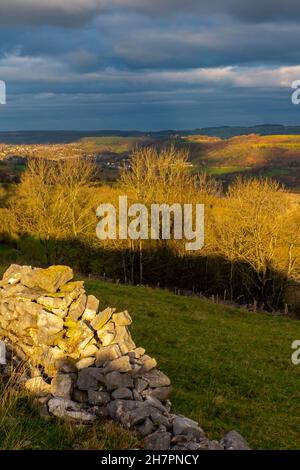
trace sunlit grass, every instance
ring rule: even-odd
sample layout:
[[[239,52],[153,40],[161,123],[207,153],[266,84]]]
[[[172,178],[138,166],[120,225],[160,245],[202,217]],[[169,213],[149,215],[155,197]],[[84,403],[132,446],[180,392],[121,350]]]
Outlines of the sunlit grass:
[[[197,420],[211,438],[219,438],[224,432],[235,429],[243,434],[253,448],[274,449],[300,449],[300,368],[291,363],[291,343],[296,339],[300,339],[300,321],[227,307],[196,298],[178,297],[164,290],[117,285],[95,281],[86,281],[86,289],[100,298],[103,307],[109,305],[128,310],[132,314],[134,322],[130,329],[137,345],[146,347],[148,353],[156,358],[160,367],[170,376],[173,386],[172,400],[175,412],[184,414]],[[8,397],[1,398],[0,409],[0,448],[68,449],[73,447],[113,449],[134,448],[138,444],[133,435],[113,424],[101,423],[96,428],[86,427],[80,428],[57,421],[45,422],[41,419],[30,398],[21,390]]]
[[[233,173],[237,173],[244,172],[248,171],[250,168],[248,167],[230,166],[226,166],[224,167],[208,167],[206,170],[208,174],[213,175],[225,175]]]
[[[291,344],[294,339],[300,339],[300,321],[226,307],[195,298],[180,297],[158,289],[142,288],[87,281],[88,290],[101,298],[103,306],[112,305],[121,309],[128,308],[134,320],[131,330],[136,344],[146,347],[148,353],[156,357],[161,368],[171,377],[174,389],[172,395],[175,411],[197,419],[212,438],[219,438],[224,432],[235,429],[243,434],[254,448],[275,449],[300,449],[300,368],[291,363]]]

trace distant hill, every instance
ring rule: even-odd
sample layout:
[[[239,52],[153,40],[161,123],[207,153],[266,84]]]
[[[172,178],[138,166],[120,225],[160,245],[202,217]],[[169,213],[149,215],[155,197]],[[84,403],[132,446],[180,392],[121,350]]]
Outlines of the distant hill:
[[[290,134],[263,135],[253,134],[236,136],[226,139],[191,134],[180,139],[182,145],[188,145],[190,159],[193,164],[193,171],[195,172],[204,170],[213,175],[221,179],[226,185],[232,181],[239,174],[249,177],[271,177],[282,183],[288,188],[294,191],[300,191],[300,135]]]
[[[127,158],[133,148],[140,145],[152,145],[165,146],[171,143],[188,150],[193,172],[196,173],[204,170],[222,180],[225,187],[241,173],[247,177],[273,177],[294,192],[300,192],[300,126],[268,125],[249,127],[225,127],[205,128],[189,131],[175,131],[169,130],[157,132],[122,131],[60,131],[0,132],[0,159],[4,160],[9,156],[26,156],[34,154],[49,156],[88,155],[96,155],[98,164],[105,172],[105,178],[110,181],[116,179],[123,160]],[[7,161],[0,164],[0,181],[11,181],[14,174],[17,178],[25,166],[13,160],[11,166],[7,167]]]
[[[146,135],[145,133],[141,133],[137,131],[128,132],[116,131],[31,131],[1,132],[0,130],[0,143],[6,144],[25,145],[40,144],[44,145],[51,144],[62,144],[73,143],[85,138],[91,138],[115,136],[122,137],[138,137]]]
[[[0,143],[21,145],[24,144],[60,144],[76,142],[86,138],[91,138],[115,136],[119,137],[156,138],[161,138],[202,134],[208,136],[213,136],[225,139],[237,136],[251,134],[270,135],[274,135],[278,134],[283,135],[300,135],[300,126],[288,126],[277,124],[265,124],[250,127],[232,126],[210,127],[199,128],[191,130],[164,130],[153,132],[131,130],[133,131],[108,130],[90,131],[10,131],[4,132],[0,130]]]
[[[210,136],[214,136],[219,137],[225,139],[237,136],[250,134],[271,135],[281,134],[288,135],[296,135],[300,134],[300,126],[288,126],[277,124],[264,124],[250,127],[230,126],[214,127],[210,127],[197,129],[191,133],[194,134],[202,134]]]

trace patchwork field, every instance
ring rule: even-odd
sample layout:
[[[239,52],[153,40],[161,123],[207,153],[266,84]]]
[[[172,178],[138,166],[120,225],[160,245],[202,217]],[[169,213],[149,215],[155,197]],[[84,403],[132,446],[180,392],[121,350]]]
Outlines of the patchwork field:
[[[160,147],[173,144],[177,147],[184,148],[188,151],[193,173],[205,171],[219,179],[226,185],[239,175],[249,176],[268,177],[274,178],[294,191],[300,191],[300,135],[261,135],[255,134],[235,136],[224,140],[218,137],[203,135],[186,135],[176,134],[112,135],[108,135],[81,137],[72,142],[46,143],[40,143],[0,144],[0,171],[0,182],[17,182],[26,164],[19,158],[37,155],[52,159],[67,158],[74,156],[82,156],[93,155],[97,157],[97,162],[102,171],[102,175],[106,181],[113,181],[117,179],[120,168],[127,159],[130,153],[137,146],[152,145]]]
[[[205,136],[193,136],[183,137],[182,140],[189,149],[191,162],[193,163],[195,173],[199,169],[204,170],[227,183],[241,173],[245,176],[269,177],[274,178],[289,188],[299,191],[300,187],[300,135],[270,135],[266,136],[254,135],[245,135],[234,137],[228,139],[212,138]]]

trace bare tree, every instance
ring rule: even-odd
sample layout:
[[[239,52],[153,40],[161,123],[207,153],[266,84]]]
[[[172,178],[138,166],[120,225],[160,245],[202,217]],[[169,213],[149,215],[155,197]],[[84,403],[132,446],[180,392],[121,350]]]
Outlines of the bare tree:
[[[49,244],[51,240],[58,240],[87,234],[96,224],[95,209],[97,205],[97,196],[94,189],[90,187],[91,181],[94,171],[94,161],[80,158],[66,159],[54,161],[39,157],[29,159],[27,168],[22,177],[15,194],[10,203],[10,208],[15,215],[19,229],[23,232],[38,234],[42,243],[45,247],[47,256],[49,258]]]
[[[277,182],[267,179],[250,179],[238,178],[236,182],[230,186],[224,206],[215,225],[216,243],[216,252],[230,261],[231,265],[231,296],[233,295],[232,288],[233,269],[236,263],[248,265],[256,274],[256,279],[250,278],[243,281],[246,288],[249,282],[255,284],[255,288],[261,292],[262,296],[267,283],[272,280],[271,270],[276,268],[278,250],[282,243],[282,229],[288,206],[288,201],[285,191]],[[248,277],[245,271],[244,278]],[[250,287],[249,292],[253,292]]]

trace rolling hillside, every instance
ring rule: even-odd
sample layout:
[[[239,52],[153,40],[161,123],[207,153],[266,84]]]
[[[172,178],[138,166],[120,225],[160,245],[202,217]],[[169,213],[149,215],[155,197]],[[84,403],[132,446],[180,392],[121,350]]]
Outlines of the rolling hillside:
[[[24,165],[20,167],[14,160],[14,156],[43,156],[50,159],[69,158],[75,156],[95,155],[106,180],[116,180],[120,168],[130,153],[136,146],[151,145],[162,147],[172,144],[188,150],[193,173],[204,171],[222,180],[225,186],[240,174],[247,176],[271,177],[276,179],[292,191],[300,191],[300,135],[292,134],[261,135],[257,134],[240,135],[223,139],[219,137],[201,134],[169,133],[158,133],[123,135],[114,134],[86,136],[74,133],[66,136],[66,141],[43,143],[39,141],[34,143],[28,138],[28,143],[24,137],[24,143],[9,143],[6,137],[1,145],[1,132],[0,135],[0,182],[18,181]],[[63,140],[63,134],[58,136],[59,140]],[[67,138],[74,138],[68,142]],[[11,161],[6,159],[10,157]]]
[[[196,419],[205,430],[210,438],[220,438],[227,430],[236,429],[247,439],[252,448],[263,449],[296,449],[300,447],[300,367],[291,363],[291,343],[296,339],[300,339],[300,321],[242,310],[215,304],[197,298],[179,297],[164,290],[111,284],[87,279],[86,284],[87,290],[100,298],[103,307],[113,305],[121,309],[128,309],[133,318],[131,331],[136,343],[144,346],[149,354],[156,357],[160,368],[170,376],[173,386],[172,399],[174,411]],[[58,423],[44,425],[26,398],[20,394],[14,402],[0,403],[0,431],[4,448],[26,448],[57,449],[78,448],[119,449],[138,445],[134,436],[115,426],[101,424],[93,430],[91,441],[84,429],[66,428]],[[7,422],[11,425],[7,433]],[[1,275],[5,268],[1,267]]]
[[[173,384],[173,393],[171,398],[176,412],[197,419],[211,438],[217,438],[231,428],[241,432],[253,448],[276,449],[295,449],[300,447],[300,366],[293,365],[291,361],[291,342],[300,338],[300,325],[299,321],[226,307],[195,298],[180,297],[158,289],[117,285],[95,281],[87,281],[86,286],[90,292],[102,299],[102,306],[113,305],[123,309],[127,308],[133,317],[132,334],[137,343],[143,345],[151,356],[156,357],[160,368],[170,376]]]
[[[194,171],[207,170],[209,173],[221,178],[228,182],[234,177],[241,173],[247,176],[252,176],[273,177],[290,188],[295,189],[299,189],[300,174],[300,136],[296,135],[273,135],[263,136],[252,134],[254,135],[244,135],[223,140],[217,137],[199,136],[189,136],[182,139],[184,144],[188,145],[191,160],[194,166]]]

